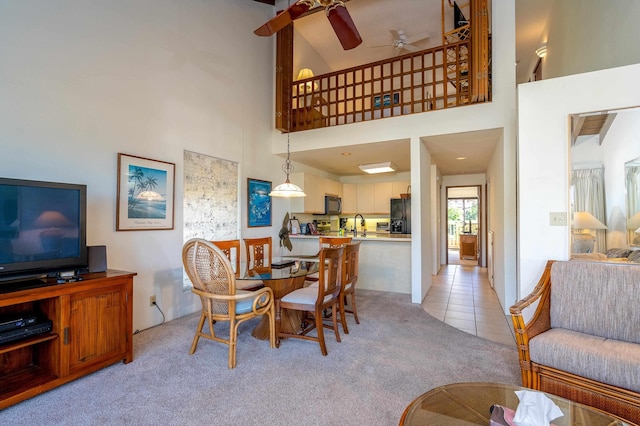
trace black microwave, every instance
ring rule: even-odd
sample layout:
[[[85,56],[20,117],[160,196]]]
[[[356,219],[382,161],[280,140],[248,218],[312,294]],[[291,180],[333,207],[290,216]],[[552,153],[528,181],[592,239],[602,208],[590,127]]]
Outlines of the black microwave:
[[[342,209],[341,198],[336,196],[325,196],[325,214],[329,215],[339,215],[342,213]]]

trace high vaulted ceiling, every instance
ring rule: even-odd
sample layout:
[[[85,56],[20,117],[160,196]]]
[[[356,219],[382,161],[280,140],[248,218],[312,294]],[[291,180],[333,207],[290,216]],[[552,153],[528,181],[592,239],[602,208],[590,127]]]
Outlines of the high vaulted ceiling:
[[[403,30],[408,37],[429,32],[429,37],[415,43],[416,48],[424,49],[442,44],[441,11],[441,0],[350,0],[345,3],[363,40],[361,45],[352,50],[344,51],[323,12],[309,14],[294,21],[295,37],[302,37],[331,70],[338,70],[391,57],[409,52],[390,46],[394,39],[390,30]],[[338,175],[354,175],[362,173],[357,166],[364,163],[392,161],[403,171],[410,171],[409,141],[386,141],[388,142],[291,153],[291,160]],[[481,173],[485,171],[502,132],[498,129],[437,136],[423,139],[442,175],[473,173]],[[555,0],[516,0],[516,78],[518,83],[528,81],[533,67],[537,59],[534,52],[539,47],[547,18]],[[453,12],[449,2],[445,0],[445,19],[453,20]],[[295,1],[277,0],[276,9],[283,9]],[[256,0],[267,4],[272,0]],[[463,156],[466,160],[456,160]],[[469,2],[459,1],[463,5]],[[463,8],[463,14],[469,9]]]

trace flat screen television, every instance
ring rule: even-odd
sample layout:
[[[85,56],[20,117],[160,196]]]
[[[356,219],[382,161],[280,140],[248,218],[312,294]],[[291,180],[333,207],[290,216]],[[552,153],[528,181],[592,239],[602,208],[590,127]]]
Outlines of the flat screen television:
[[[73,271],[86,266],[87,262],[86,229],[86,185],[0,178],[0,284],[36,278],[62,271]]]

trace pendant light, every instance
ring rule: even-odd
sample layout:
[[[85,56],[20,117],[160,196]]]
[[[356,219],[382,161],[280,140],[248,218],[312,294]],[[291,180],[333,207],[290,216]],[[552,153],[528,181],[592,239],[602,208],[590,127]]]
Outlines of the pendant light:
[[[278,197],[285,197],[289,198],[294,197],[305,197],[306,195],[301,188],[294,184],[290,182],[289,175],[293,172],[294,168],[290,160],[290,134],[288,131],[287,136],[287,158],[282,168],[286,175],[286,179],[285,182],[275,187],[269,194],[269,196]]]
[[[289,95],[288,104],[288,120],[287,137],[287,157],[282,169],[286,173],[286,178],[285,182],[275,187],[269,194],[269,196],[276,197],[284,197],[288,198],[299,197],[305,197],[306,195],[300,187],[290,182],[289,175],[293,172],[294,168],[290,160],[290,143],[291,121],[291,103],[292,105],[291,95]],[[290,5],[290,0],[289,1],[289,7]]]

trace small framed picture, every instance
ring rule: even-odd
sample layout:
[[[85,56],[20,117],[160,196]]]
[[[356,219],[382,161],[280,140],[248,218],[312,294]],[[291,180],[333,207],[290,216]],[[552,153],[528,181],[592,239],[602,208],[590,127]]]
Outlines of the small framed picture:
[[[269,194],[271,191],[272,184],[270,181],[266,181],[249,178],[247,180],[247,205],[248,211],[247,213],[248,227],[264,227],[271,226],[272,222],[271,203],[271,198]]]
[[[291,234],[299,234],[301,231],[300,224],[298,220],[299,219],[290,219],[290,230]]]
[[[170,230],[174,228],[175,164],[167,162],[118,153],[117,201],[116,214],[116,231],[153,230]]]

